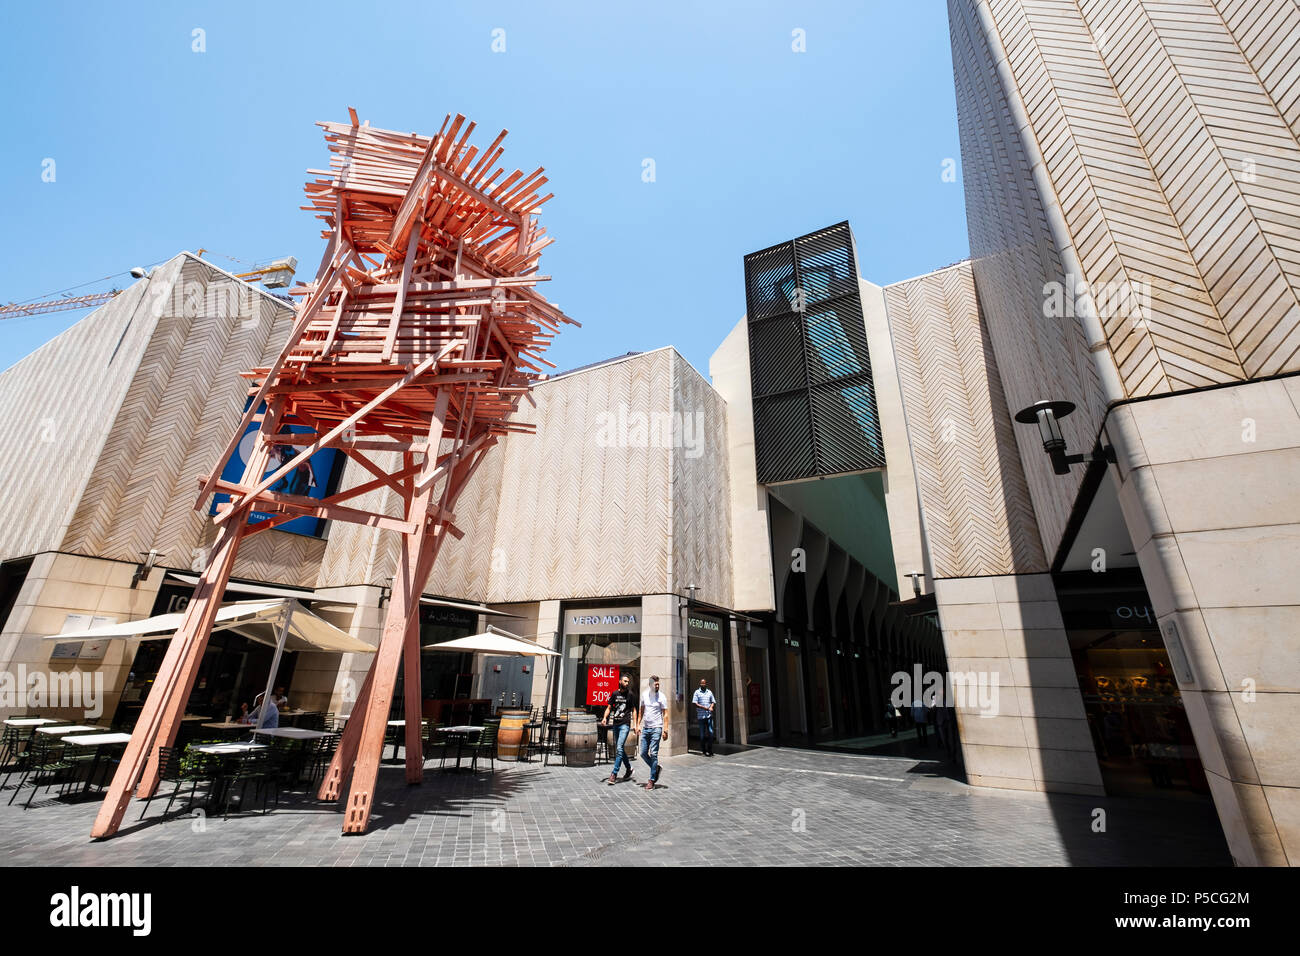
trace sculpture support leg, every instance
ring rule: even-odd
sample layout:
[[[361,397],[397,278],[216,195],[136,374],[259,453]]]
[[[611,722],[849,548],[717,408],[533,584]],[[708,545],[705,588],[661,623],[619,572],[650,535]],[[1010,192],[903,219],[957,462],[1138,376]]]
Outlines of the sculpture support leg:
[[[364,833],[367,828],[384,740],[399,660],[405,646],[411,615],[417,608],[423,582],[417,579],[420,553],[430,532],[426,525],[414,535],[405,536],[384,628],[373,671],[369,698],[364,714],[353,713],[352,720],[363,719],[349,795],[345,807],[344,833]]]
[[[422,694],[421,690],[422,674],[420,648],[420,595],[423,589],[423,580],[417,576],[413,593],[413,601],[408,614],[407,628],[404,640],[405,748],[406,779],[408,784],[422,783],[424,762],[422,732]]]
[[[341,794],[344,781],[355,760],[357,748],[364,722],[363,716],[368,705],[377,659],[372,657],[371,665],[357,697],[353,703],[352,714],[345,727],[337,749],[325,774],[318,792],[318,800],[336,801]]]
[[[112,836],[118,829],[134,790],[149,764],[156,766],[155,741],[160,746],[169,746],[189,695],[197,664],[201,660],[245,527],[243,520],[234,520],[218,531],[208,565],[203,572],[187,607],[180,626],[171,640],[166,654],[94,824],[91,835],[97,838]]]

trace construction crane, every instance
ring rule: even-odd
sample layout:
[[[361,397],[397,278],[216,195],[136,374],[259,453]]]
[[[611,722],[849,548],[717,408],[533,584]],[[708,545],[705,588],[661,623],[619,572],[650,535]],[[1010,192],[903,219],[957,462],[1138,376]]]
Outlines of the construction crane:
[[[22,304],[12,303],[0,306],[0,319],[21,317],[72,309],[96,307],[103,304],[119,294],[121,290],[115,288],[105,292]],[[260,282],[268,290],[288,287],[296,271],[297,261],[295,257],[286,257],[244,273],[236,274],[237,278],[251,282]],[[277,298],[290,303],[294,301],[287,296],[270,293]],[[132,270],[132,275],[139,278],[145,274],[143,270]],[[200,257],[208,250],[201,248],[196,253]]]
[[[39,314],[64,310],[92,307],[103,304],[119,294],[121,290],[113,289],[109,291],[88,295],[23,304],[9,304],[0,306],[0,319]]]
[[[292,256],[275,260],[264,266],[256,267],[249,272],[235,273],[236,277],[248,281],[258,281],[267,289],[287,288],[292,280],[297,268],[297,258]],[[210,252],[205,248],[199,248],[195,254],[202,259],[205,252]],[[235,262],[241,261],[232,257],[221,256]]]

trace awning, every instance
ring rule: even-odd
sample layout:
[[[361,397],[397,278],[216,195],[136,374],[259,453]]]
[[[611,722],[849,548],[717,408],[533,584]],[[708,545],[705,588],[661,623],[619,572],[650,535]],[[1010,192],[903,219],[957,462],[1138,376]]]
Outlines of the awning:
[[[225,588],[225,593],[236,592],[242,594],[249,594],[282,598],[292,598],[300,600],[326,600],[309,590],[289,588],[272,585],[262,585],[228,582]],[[191,586],[197,585],[199,579],[198,575],[189,575],[169,570],[167,577]],[[355,602],[338,602],[333,602],[351,604]]]
[[[330,604],[353,605],[357,602],[343,600],[330,595],[318,594],[310,590],[289,588],[272,585],[263,585],[229,582],[226,587],[226,593],[232,592],[320,602]],[[488,615],[523,619],[520,615],[494,609],[485,605],[422,595],[421,604],[446,607]],[[192,586],[197,585],[199,577],[169,570],[167,578]]]
[[[907,617],[916,617],[937,612],[935,593],[927,594],[923,594],[908,600],[902,600],[889,602],[888,606],[892,608],[899,608]]]
[[[527,656],[560,656],[558,653],[534,642],[488,626],[490,631],[436,644],[424,645],[425,650],[456,652],[478,652],[504,655]]]
[[[422,604],[446,607],[479,613],[487,615],[507,617],[519,619],[523,619],[522,616],[507,612],[496,610],[485,605],[465,602],[461,602],[445,599],[422,596],[420,600]]]
[[[235,602],[222,606],[217,613],[213,631],[231,630],[251,640],[274,647],[278,645],[281,627],[286,611],[291,611],[284,649],[294,651],[373,653],[376,648],[350,635],[300,605],[296,600],[284,599],[277,601]],[[43,640],[67,642],[120,638],[169,639],[179,627],[183,617],[183,613],[171,613],[153,617],[49,636]]]

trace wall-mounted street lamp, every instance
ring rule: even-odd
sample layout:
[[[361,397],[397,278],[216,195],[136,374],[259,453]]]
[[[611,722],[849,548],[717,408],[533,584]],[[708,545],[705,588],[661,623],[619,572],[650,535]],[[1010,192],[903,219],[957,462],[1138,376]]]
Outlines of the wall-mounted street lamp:
[[[131,589],[136,589],[141,580],[146,580],[156,565],[159,558],[163,557],[166,553],[152,549],[148,552],[139,552],[145,556],[145,560],[137,564],[130,586]]]
[[[1058,422],[1070,415],[1077,407],[1069,401],[1040,401],[1014,414],[1015,421],[1022,424],[1037,424],[1044,449],[1050,457],[1055,475],[1067,475],[1071,465],[1096,460],[1115,461],[1113,450],[1108,446],[1087,455],[1080,454],[1066,455],[1067,447]]]

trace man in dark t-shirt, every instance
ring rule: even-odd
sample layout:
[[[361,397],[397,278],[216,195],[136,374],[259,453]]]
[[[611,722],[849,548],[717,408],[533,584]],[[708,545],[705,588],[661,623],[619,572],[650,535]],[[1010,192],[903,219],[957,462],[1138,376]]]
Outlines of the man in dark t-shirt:
[[[611,694],[610,701],[601,720],[615,729],[615,753],[613,769],[606,783],[610,785],[616,784],[620,762],[626,763],[626,770],[622,780],[630,780],[633,775],[633,766],[624,749],[625,743],[630,731],[636,708],[636,699],[631,689],[630,677],[625,673],[621,678],[619,688]]]

